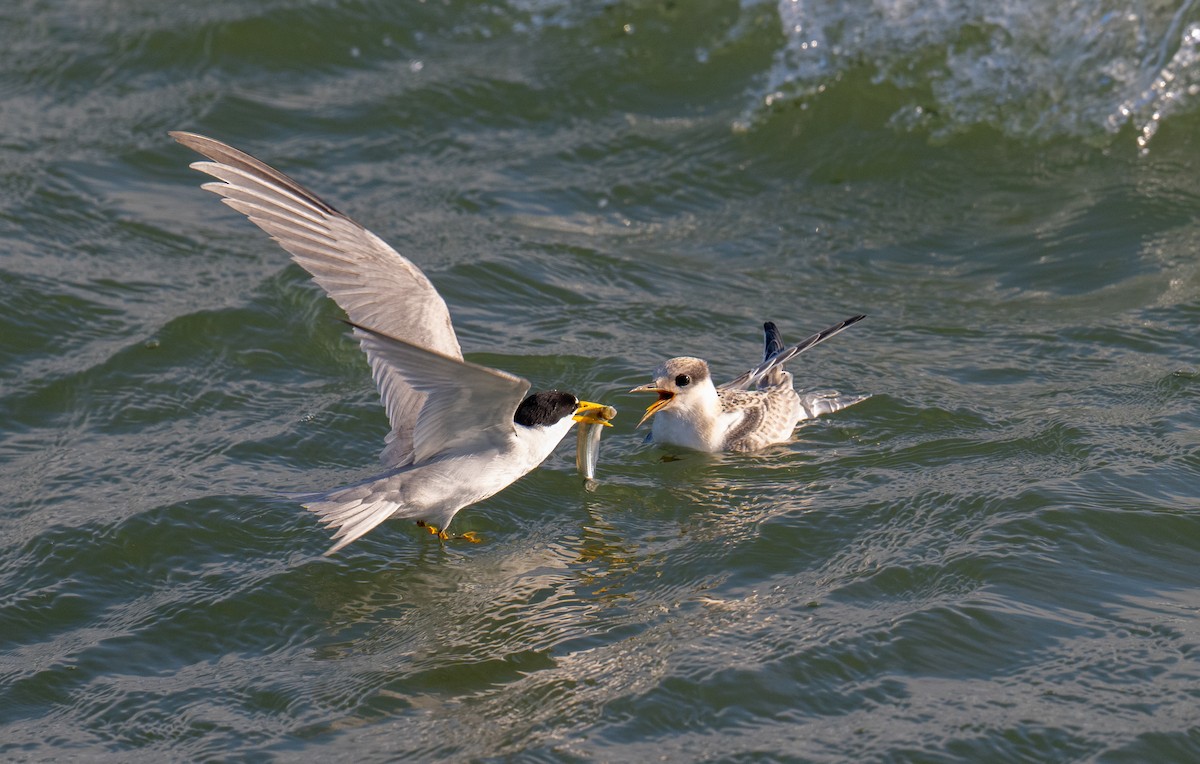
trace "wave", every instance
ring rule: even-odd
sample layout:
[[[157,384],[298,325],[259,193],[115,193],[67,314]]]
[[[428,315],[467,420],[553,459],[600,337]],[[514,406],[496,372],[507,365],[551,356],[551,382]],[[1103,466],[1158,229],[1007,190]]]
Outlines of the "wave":
[[[943,139],[978,126],[990,126],[1009,136],[1046,141],[1068,136],[1102,142],[1132,124],[1140,147],[1145,150],[1166,116],[1195,111],[1200,90],[1200,25],[1193,0],[1184,3],[1022,0],[1000,4],[977,0],[876,0],[868,5],[832,0],[780,0],[776,7],[785,41],[774,56],[761,90],[755,94],[739,125],[748,129],[781,104],[815,101],[843,78],[865,76],[871,87],[898,91],[902,105],[891,115],[891,125],[904,130],[926,130]]]

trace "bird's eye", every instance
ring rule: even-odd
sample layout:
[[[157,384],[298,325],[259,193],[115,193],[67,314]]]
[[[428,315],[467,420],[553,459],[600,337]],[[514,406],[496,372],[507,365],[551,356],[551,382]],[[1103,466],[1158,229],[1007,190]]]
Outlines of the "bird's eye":
[[[691,379],[690,375],[684,374],[680,374],[674,380],[675,384],[679,387],[684,387],[690,384],[692,380]]]

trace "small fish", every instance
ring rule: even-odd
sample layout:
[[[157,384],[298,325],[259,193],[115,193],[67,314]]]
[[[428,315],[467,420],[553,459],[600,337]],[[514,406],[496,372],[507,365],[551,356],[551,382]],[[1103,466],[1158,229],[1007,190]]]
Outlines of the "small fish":
[[[603,426],[612,426],[607,423],[617,416],[616,408],[609,406],[605,406],[590,413],[599,421],[593,422],[581,422],[577,429],[577,451],[576,464],[579,471],[588,482],[594,480],[599,453],[599,444]]]

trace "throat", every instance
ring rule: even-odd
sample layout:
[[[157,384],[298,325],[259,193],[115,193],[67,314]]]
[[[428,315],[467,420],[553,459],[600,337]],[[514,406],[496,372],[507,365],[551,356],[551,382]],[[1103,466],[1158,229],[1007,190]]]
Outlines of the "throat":
[[[653,420],[652,436],[654,441],[663,444],[670,444],[701,451],[719,450],[718,438],[722,417],[719,404],[714,394],[711,406],[704,406],[701,401],[690,402],[694,405],[669,407],[658,413]]]

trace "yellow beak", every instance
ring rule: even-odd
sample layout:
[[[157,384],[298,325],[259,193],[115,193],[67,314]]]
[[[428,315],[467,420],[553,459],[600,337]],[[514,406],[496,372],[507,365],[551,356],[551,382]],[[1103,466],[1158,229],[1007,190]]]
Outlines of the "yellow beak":
[[[608,420],[614,419],[617,413],[615,408],[602,404],[581,400],[572,418],[577,422],[607,426],[612,426]]]
[[[667,405],[673,400],[675,393],[656,387],[653,383],[632,388],[631,393],[656,393],[660,398],[649,406],[636,426],[639,427],[658,411]]]

